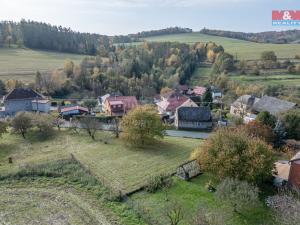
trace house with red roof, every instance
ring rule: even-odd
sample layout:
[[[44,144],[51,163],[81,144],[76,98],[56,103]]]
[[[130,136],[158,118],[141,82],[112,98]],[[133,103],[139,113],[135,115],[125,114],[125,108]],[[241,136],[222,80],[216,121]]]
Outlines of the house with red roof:
[[[203,96],[207,90],[207,88],[206,87],[196,86],[195,88],[194,86],[193,93],[195,96]]]
[[[156,103],[159,113],[163,115],[163,114],[174,115],[174,114],[176,111],[176,109],[188,100],[189,100],[189,98],[185,96],[181,95],[181,96],[172,97],[167,99],[165,99],[157,103]]]
[[[132,109],[138,106],[138,102],[135,96],[115,96],[106,98],[104,104],[104,109],[105,113],[111,116],[122,116]]]
[[[89,113],[89,112],[88,108],[83,107],[78,105],[68,105],[70,106],[65,106],[61,107],[59,111],[60,111],[60,115],[64,118],[67,119],[72,117],[73,116],[81,115],[85,115]]]

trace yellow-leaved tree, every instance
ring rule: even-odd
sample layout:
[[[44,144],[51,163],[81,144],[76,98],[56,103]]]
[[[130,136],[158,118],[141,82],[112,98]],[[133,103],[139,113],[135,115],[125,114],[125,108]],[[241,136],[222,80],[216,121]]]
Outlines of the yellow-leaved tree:
[[[132,110],[126,115],[122,118],[121,126],[123,131],[121,135],[121,138],[130,144],[140,146],[153,143],[157,138],[163,138],[164,133],[165,131],[165,127],[156,111],[154,107],[150,105],[146,105],[142,106],[139,106]]]

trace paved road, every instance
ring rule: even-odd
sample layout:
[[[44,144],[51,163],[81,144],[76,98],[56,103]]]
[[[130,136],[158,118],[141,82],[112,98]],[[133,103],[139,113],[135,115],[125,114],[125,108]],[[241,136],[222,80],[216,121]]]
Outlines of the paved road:
[[[166,133],[167,136],[178,137],[194,138],[197,139],[207,139],[211,133],[207,132],[202,132],[190,131],[174,130],[167,130]]]
[[[167,130],[166,132],[166,136],[179,137],[191,138],[198,139],[207,139],[211,133],[209,132],[203,132],[191,131],[173,130]],[[99,130],[113,131],[114,129],[114,125],[108,124],[102,124],[100,129]],[[69,128],[71,125],[69,121],[65,121],[63,125],[61,127]],[[83,128],[81,124],[77,124],[78,129],[79,128]],[[121,132],[121,129],[120,130]]]

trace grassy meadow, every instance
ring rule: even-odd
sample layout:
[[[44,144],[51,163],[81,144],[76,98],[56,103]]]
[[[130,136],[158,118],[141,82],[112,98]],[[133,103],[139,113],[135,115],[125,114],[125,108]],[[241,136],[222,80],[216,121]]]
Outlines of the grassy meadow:
[[[25,82],[29,82],[33,81],[36,71],[44,72],[53,70],[59,68],[63,68],[64,60],[68,58],[74,61],[74,63],[79,63],[84,56],[82,55],[63,53],[49,51],[33,50],[29,49],[9,48],[0,48],[0,79],[3,80],[14,79],[21,80]]]
[[[188,160],[191,152],[194,148],[201,144],[201,140],[167,137],[151,146],[142,149],[126,146],[123,142],[112,137],[110,133],[104,132],[97,133],[97,141],[92,141],[82,130],[80,134],[76,134],[69,131],[62,131],[53,138],[45,141],[40,141],[35,137],[29,136],[28,140],[24,140],[20,137],[15,135],[6,135],[1,142],[1,146],[0,173],[14,171],[18,170],[19,166],[30,164],[47,162],[53,160],[68,158],[71,153],[100,180],[108,186],[116,191],[121,191],[125,193],[133,191],[145,185],[148,179],[153,176],[174,172],[177,166]],[[7,157],[13,157],[14,164],[8,164]]]
[[[182,225],[189,225],[194,219],[200,207],[203,207],[210,210],[215,213],[227,212],[228,218],[226,216],[227,224],[242,225],[250,225],[273,224],[272,215],[269,209],[262,204],[254,209],[251,209],[242,213],[233,213],[229,206],[223,203],[218,202],[213,193],[209,192],[205,187],[206,183],[211,180],[214,181],[214,177],[208,174],[203,174],[187,182],[175,177],[174,176],[172,186],[168,189],[159,191],[153,194],[142,192],[138,193],[131,197],[131,204],[142,211],[147,212],[146,221],[150,221],[154,224],[162,225],[167,224],[169,220],[166,215],[167,210],[170,210],[175,205],[181,209],[183,213],[183,218]]]
[[[207,42],[211,41],[223,46],[225,51],[233,55],[239,60],[259,59],[262,52],[267,51],[273,50],[279,58],[294,58],[296,54],[300,55],[300,44],[277,44],[257,43],[235,39],[228,38],[208,35],[195,32],[192,33],[180,34],[167,35],[157,36],[146,38],[144,39],[151,42],[158,42],[165,41],[176,42],[189,43],[191,44],[197,42]]]

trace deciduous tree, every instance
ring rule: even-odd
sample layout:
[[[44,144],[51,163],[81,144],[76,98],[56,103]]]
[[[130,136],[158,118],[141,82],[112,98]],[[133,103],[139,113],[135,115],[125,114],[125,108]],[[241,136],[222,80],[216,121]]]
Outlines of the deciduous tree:
[[[121,125],[123,130],[123,132],[121,135],[124,140],[131,144],[135,145],[139,145],[150,144],[157,138],[162,138],[165,131],[165,127],[162,122],[154,107],[147,105],[139,106],[132,110],[125,116],[123,117]]]
[[[33,124],[32,121],[32,116],[30,113],[26,112],[19,112],[13,119],[11,123],[12,128],[13,126],[14,131],[21,134],[24,139],[27,137],[25,136],[29,129],[32,128]]]
[[[255,137],[253,137],[240,129],[228,128],[221,128],[207,139],[204,144],[197,148],[191,157],[196,159],[203,170],[211,172],[215,174],[222,179],[229,177],[236,178],[240,180],[244,180],[255,183],[260,183],[272,176],[272,172],[274,164],[273,153],[272,147],[268,145],[263,141]]]

